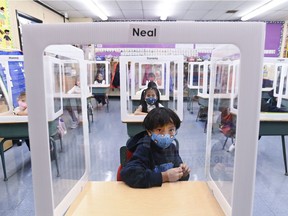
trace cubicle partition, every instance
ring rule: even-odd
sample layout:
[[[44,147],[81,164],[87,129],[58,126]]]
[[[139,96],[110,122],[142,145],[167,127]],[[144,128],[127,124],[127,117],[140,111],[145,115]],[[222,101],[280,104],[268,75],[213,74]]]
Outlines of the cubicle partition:
[[[3,90],[1,94],[6,98],[9,105],[9,109],[11,110],[16,107],[18,106],[17,98],[21,92],[25,92],[26,88],[25,83],[24,62],[24,60],[23,55],[19,53],[18,55],[9,55],[9,52],[6,52],[6,55],[2,55],[0,52],[0,75],[1,79],[0,83],[1,87]]]
[[[88,180],[89,164],[88,131],[83,126],[83,133],[80,141],[85,159],[82,175],[70,181],[63,181],[63,185],[68,182],[74,183],[67,193],[59,200],[55,201],[50,165],[48,142],[48,124],[45,85],[45,76],[43,70],[43,53],[47,46],[55,44],[128,44],[170,44],[189,43],[234,44],[215,51],[214,58],[211,71],[215,71],[217,61],[224,60],[221,56],[230,56],[231,50],[236,50],[238,54],[240,72],[237,81],[238,85],[237,90],[237,132],[236,136],[237,146],[233,160],[225,170],[230,172],[228,177],[219,179],[211,173],[212,162],[218,158],[214,154],[214,139],[210,137],[212,133],[213,105],[213,98],[209,99],[209,123],[207,133],[207,153],[206,164],[207,182],[203,182],[205,187],[208,185],[217,201],[226,215],[240,216],[245,215],[252,215],[253,198],[256,164],[259,119],[261,80],[261,73],[251,73],[251,71],[260,71],[263,65],[264,35],[265,23],[233,23],[167,22],[155,22],[106,23],[96,23],[52,25],[28,25],[23,27],[25,65],[27,72],[27,91],[30,96],[28,100],[30,114],[29,119],[29,135],[31,139],[34,195],[35,195],[35,214],[44,216],[63,215],[82,190]],[[170,62],[170,77],[175,80],[168,96],[173,98],[170,107],[175,110],[182,119],[183,117],[183,108],[181,104],[183,97],[181,92],[183,79],[183,58],[175,56]],[[121,83],[126,83],[121,89],[121,112],[122,120],[129,119],[133,108],[129,105],[133,96],[130,89],[129,59],[126,59],[126,64],[120,65]],[[95,195],[101,196],[100,200],[109,204],[109,209],[117,208],[118,201],[112,202],[109,196],[103,196],[95,190]],[[121,184],[121,188],[129,189],[121,183],[117,184],[95,183],[95,184],[109,187],[113,192]],[[152,31],[156,33],[151,37],[147,34],[133,34],[136,28],[144,32]],[[194,211],[187,207],[193,201],[186,199],[183,207],[192,215]],[[149,189],[138,191],[137,196],[141,197],[141,202],[146,203],[144,193]],[[155,68],[163,67],[163,61],[158,57],[160,64],[153,62]],[[168,198],[166,206],[174,206],[175,202]],[[103,209],[103,205],[88,199],[98,208]],[[33,41],[35,35],[42,39],[37,44]],[[228,194],[223,190],[222,183],[228,188]],[[81,101],[85,101],[85,94],[81,92]],[[179,205],[169,209],[177,212]],[[219,164],[215,170],[221,170],[223,166]],[[189,194],[195,192],[188,186]],[[213,84],[210,83],[210,90],[214,90]],[[82,33],[75,35],[75,29]],[[139,213],[136,208],[130,210]],[[149,206],[149,208],[157,208],[157,206]],[[38,82],[37,88],[33,83]],[[250,40],[243,40],[244,36]],[[83,117],[83,124],[87,118]],[[180,193],[176,189],[173,193]],[[193,181],[186,183],[192,185]],[[146,62],[142,68],[146,68]],[[168,87],[164,85],[164,91]],[[95,158],[96,161],[102,158]],[[74,161],[72,157],[70,163]]]

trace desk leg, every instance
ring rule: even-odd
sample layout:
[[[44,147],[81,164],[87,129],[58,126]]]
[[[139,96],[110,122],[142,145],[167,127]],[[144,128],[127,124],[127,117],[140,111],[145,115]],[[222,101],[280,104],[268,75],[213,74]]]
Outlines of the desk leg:
[[[4,181],[7,181],[8,180],[6,172],[6,168],[4,154],[4,147],[3,147],[6,140],[5,138],[1,141],[0,146],[0,151],[2,163],[4,177]]]
[[[287,163],[286,152],[285,137],[284,135],[281,135],[282,143],[283,156],[285,169],[285,175],[288,176],[287,167]]]

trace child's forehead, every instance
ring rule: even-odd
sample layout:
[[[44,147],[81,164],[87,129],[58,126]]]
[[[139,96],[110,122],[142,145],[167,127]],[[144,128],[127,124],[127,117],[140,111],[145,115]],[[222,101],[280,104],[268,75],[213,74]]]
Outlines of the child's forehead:
[[[18,100],[25,101],[26,99],[26,97],[22,96],[23,97],[19,97]]]
[[[162,125],[159,125],[155,128],[168,128],[175,127],[175,124],[171,122],[170,122],[166,124],[165,124],[161,126]]]
[[[146,94],[153,94],[154,93],[155,95],[156,91],[153,89],[148,89],[146,92]]]

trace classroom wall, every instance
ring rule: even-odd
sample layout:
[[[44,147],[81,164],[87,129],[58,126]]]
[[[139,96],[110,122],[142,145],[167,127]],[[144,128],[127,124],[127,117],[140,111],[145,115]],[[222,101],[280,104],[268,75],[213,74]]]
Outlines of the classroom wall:
[[[8,3],[8,8],[10,16],[11,30],[11,38],[13,42],[13,48],[18,49],[20,49],[19,37],[17,25],[16,10],[23,13],[31,16],[41,20],[45,23],[61,23],[65,22],[63,17],[44,7],[37,3],[32,0],[9,0]]]
[[[93,22],[93,19],[91,18],[69,18],[69,22]]]

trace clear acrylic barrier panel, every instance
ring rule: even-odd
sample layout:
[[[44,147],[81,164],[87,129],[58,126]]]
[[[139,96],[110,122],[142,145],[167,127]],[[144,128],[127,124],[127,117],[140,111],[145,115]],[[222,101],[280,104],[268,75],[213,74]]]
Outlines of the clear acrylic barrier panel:
[[[1,114],[1,113],[5,113],[9,111],[9,106],[8,102],[9,100],[8,93],[2,80],[1,78],[0,80],[0,116]]]
[[[236,140],[236,119],[237,113],[231,110],[232,98],[233,98],[232,94],[234,86],[237,86],[239,71],[238,72],[240,61],[240,52],[238,48],[233,45],[224,45],[213,53],[212,52],[211,65],[211,73],[209,95],[209,102],[207,102],[209,111],[207,136],[210,159],[208,163],[210,168],[209,171],[209,175],[216,187],[221,193],[223,201],[227,207],[232,206],[233,186],[235,146]]]
[[[207,153],[206,166],[209,173],[207,183],[226,215],[251,215],[253,199],[253,186],[255,174],[255,159],[257,152],[256,142],[258,121],[258,110],[252,110],[251,115],[245,115],[247,108],[246,100],[256,108],[258,100],[251,100],[245,90],[249,89],[254,93],[255,99],[259,96],[258,92],[260,81],[258,74],[254,73],[249,79],[248,73],[250,69],[254,71],[260,70],[262,63],[265,25],[261,23],[202,23],[194,22],[160,23],[154,22],[136,23],[124,23],[120,22],[116,24],[110,23],[87,23],[83,24],[24,26],[23,31],[27,64],[29,71],[27,78],[28,84],[39,81],[41,85],[37,92],[32,85],[28,85],[28,91],[35,99],[43,102],[46,95],[42,88],[44,81],[43,74],[39,72],[43,66],[38,54],[42,55],[44,48],[50,44],[88,44],[92,43],[99,44],[136,44],[158,44],[162,43],[166,44],[189,43],[196,44],[200,43],[224,44],[228,41],[239,46],[242,53],[241,60],[241,79],[248,80],[244,89],[244,81],[238,86],[232,82],[232,88],[237,89],[235,109],[242,105],[237,114],[245,119],[238,118],[237,124],[246,120],[249,124],[246,131],[242,126],[237,129],[237,135],[244,135],[235,138],[240,144],[234,153],[238,154],[234,159],[233,179],[217,177],[212,174],[212,168],[213,160],[219,152],[214,151],[216,141],[221,142],[219,132],[218,137],[207,139]],[[47,215],[63,215],[71,203],[83,188],[87,175],[86,171],[76,184],[76,177],[72,180],[75,186],[59,204],[51,194],[51,183],[49,179],[42,178],[41,174],[50,172],[47,155],[48,146],[39,143],[46,135],[47,123],[46,112],[42,102],[38,106],[35,100],[29,99],[31,104],[31,110],[34,111],[29,119],[32,144],[34,148],[32,152],[33,178],[33,184],[35,188],[35,209],[38,214],[43,213]],[[123,122],[135,121],[142,122],[144,117],[133,115],[132,90],[136,92],[142,88],[131,87],[139,79],[140,75],[147,65],[152,63],[151,67],[158,68],[162,66],[164,70],[164,90],[162,94],[169,97],[168,107],[175,109],[181,119],[183,118],[183,79],[183,56],[170,58],[163,55],[157,62],[138,61],[134,64],[128,58],[122,65],[120,58],[121,106],[121,118]],[[209,100],[209,113],[207,137],[212,135],[212,124],[216,122],[222,106],[227,107],[226,97],[223,101],[220,95],[215,104]],[[157,29],[157,36],[152,38],[134,37],[131,33],[135,27],[141,27]],[[209,72],[216,71],[216,65],[210,65],[206,77],[202,76],[203,83],[207,79],[205,94],[213,95],[216,82],[216,74],[213,81],[208,83]],[[219,86],[222,82],[221,77],[228,77],[231,70],[225,66],[218,78]],[[84,149],[87,147],[85,139],[89,129],[85,130],[85,121],[83,121],[83,135]],[[33,35],[37,35],[43,39],[34,48]],[[81,94],[82,111],[87,107],[85,95]],[[133,69],[135,67],[135,74],[138,73],[138,78],[131,78],[129,71]],[[82,73],[80,73],[81,86],[87,83],[86,77],[82,78]],[[231,184],[231,188],[221,186],[224,181]],[[85,161],[89,165],[86,155],[89,156],[89,152],[85,151]],[[243,40],[242,35],[248,36],[250,40]],[[87,112],[82,112],[84,119],[87,119]],[[81,35],[75,33],[76,28],[81,31]],[[56,36],[54,32],[59,32],[63,37]],[[82,147],[82,135],[78,144]],[[230,93],[220,88],[220,92]],[[227,84],[225,89],[229,89],[231,85]],[[39,129],[39,133],[35,133],[35,129]],[[245,166],[248,161],[251,166]],[[40,165],[39,162],[43,157],[43,161]],[[36,113],[38,107],[42,108]],[[226,61],[222,57],[220,61]],[[223,31],[218,31],[220,27]],[[225,53],[227,58],[227,49]],[[158,79],[163,81],[162,77]],[[162,82],[157,84],[161,86]],[[245,173],[245,176],[239,175]],[[53,182],[53,191],[55,190]],[[165,94],[168,89],[169,93]],[[231,191],[233,186],[233,194]]]
[[[142,92],[148,87],[149,82],[153,81],[156,85],[160,95],[160,102],[163,106],[168,107],[176,111],[181,120],[183,117],[183,61],[184,60],[183,56],[120,56],[120,70],[121,78],[120,76],[121,88],[121,118],[123,122],[131,122],[135,121],[138,122],[143,120],[145,116],[134,115],[135,110],[139,106]]]
[[[82,89],[86,90],[87,83],[89,79],[89,74],[87,64],[83,59],[77,59],[77,57],[70,56],[65,56],[65,53],[61,53],[61,45],[59,45],[54,48],[48,47],[49,53],[43,57],[44,68],[47,80],[46,85],[47,95],[51,95],[47,99],[47,109],[51,116],[48,124],[50,140],[49,145],[51,161],[51,166],[54,201],[54,205],[57,207],[68,193],[75,185],[83,175],[85,170],[84,143],[83,121],[82,116],[86,109],[83,109],[81,94]],[[82,52],[84,51],[71,46],[71,52]],[[81,84],[85,87],[81,89]],[[66,160],[66,164],[62,162]]]

